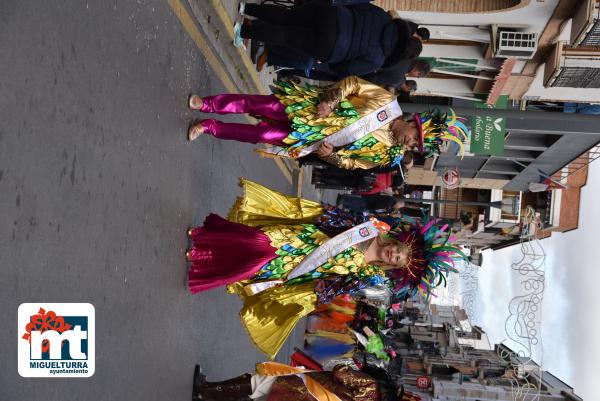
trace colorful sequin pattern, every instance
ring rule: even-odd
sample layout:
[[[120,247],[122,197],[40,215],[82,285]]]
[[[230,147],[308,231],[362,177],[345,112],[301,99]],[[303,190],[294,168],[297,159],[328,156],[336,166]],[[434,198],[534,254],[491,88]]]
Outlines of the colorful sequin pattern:
[[[254,279],[263,280],[282,279],[303,260],[309,254],[330,238],[311,224],[292,226],[274,226],[261,228],[271,240],[271,245],[277,249],[276,253],[278,256],[264,266],[257,273]],[[384,274],[378,267],[367,264],[362,253],[353,248],[348,248],[329,260],[314,271],[286,282],[286,284],[295,284],[334,275],[350,275],[360,277],[366,277]]]
[[[292,131],[284,141],[292,149],[300,149],[323,139],[362,118],[349,101],[343,100],[339,103],[337,108],[328,116],[322,118],[317,116],[317,106],[324,88],[308,85],[304,87],[288,82],[277,82],[277,86],[281,93],[274,94],[286,108],[286,112],[291,122]],[[338,151],[339,156],[348,158],[365,160],[379,164],[388,164],[400,160],[403,153],[401,145],[389,147],[379,141],[373,136],[369,134],[362,139],[355,142]]]

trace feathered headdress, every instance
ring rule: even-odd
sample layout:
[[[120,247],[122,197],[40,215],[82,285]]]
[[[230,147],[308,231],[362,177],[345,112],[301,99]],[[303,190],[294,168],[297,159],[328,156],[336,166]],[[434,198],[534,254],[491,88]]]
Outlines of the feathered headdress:
[[[440,153],[440,147],[445,142],[454,142],[459,145],[461,157],[464,153],[463,143],[468,137],[469,130],[464,123],[464,119],[457,117],[454,111],[450,108],[449,113],[443,113],[437,108],[432,111],[427,111],[415,114],[414,118],[419,132],[419,151],[425,154],[425,157],[431,157]]]
[[[457,272],[455,265],[456,261],[467,258],[459,248],[451,244],[455,239],[447,233],[448,224],[441,225],[439,219],[427,219],[421,223],[416,219],[405,217],[402,222],[389,231],[388,235],[406,244],[410,249],[411,253],[408,263],[401,269],[395,269],[387,273],[394,282],[394,293],[400,296],[422,294],[427,300],[435,287],[446,284],[446,276],[451,272]]]

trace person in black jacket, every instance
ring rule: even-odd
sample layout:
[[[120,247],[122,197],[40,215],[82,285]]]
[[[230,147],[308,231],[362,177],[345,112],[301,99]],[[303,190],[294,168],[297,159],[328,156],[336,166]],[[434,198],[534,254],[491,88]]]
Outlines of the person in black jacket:
[[[400,37],[408,39],[396,47],[394,51],[387,57],[384,63],[379,70],[359,76],[369,81],[368,77],[380,71],[396,68],[404,63],[410,62],[420,55],[423,47],[421,41],[415,37],[411,35],[407,22],[400,19],[393,20],[397,26]],[[279,60],[283,59],[289,61],[284,64],[279,63],[275,65],[293,67],[289,70],[285,70],[281,72],[281,78],[288,78],[293,76],[310,78],[314,80],[336,82],[348,76],[341,72],[336,64],[321,63],[313,64],[311,68],[307,68],[302,63],[298,63],[298,57],[287,57],[277,54],[275,58]],[[309,58],[302,62],[308,62],[313,59]],[[275,53],[269,50],[269,54]],[[402,81],[397,84],[402,84]]]
[[[335,7],[318,3],[311,3],[288,9],[282,7],[254,4],[244,4],[241,8],[244,14],[257,18],[248,25],[235,24],[236,44],[241,45],[243,38],[261,41],[268,47],[276,46],[301,53],[322,63],[327,63],[339,78],[354,75],[360,76],[377,70],[387,63],[401,61],[410,39],[410,33],[404,20],[395,20],[384,10],[371,4]]]
[[[406,81],[406,77],[425,77],[431,70],[430,64],[427,61],[420,59],[414,60],[407,60],[392,67],[384,69],[380,69],[379,71],[363,76],[362,78],[368,81],[381,86],[386,87],[390,86],[397,87],[401,85]]]

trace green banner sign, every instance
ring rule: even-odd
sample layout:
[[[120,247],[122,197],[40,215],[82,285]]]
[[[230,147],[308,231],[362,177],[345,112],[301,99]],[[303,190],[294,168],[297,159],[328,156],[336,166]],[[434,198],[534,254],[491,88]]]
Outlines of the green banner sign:
[[[478,154],[501,156],[504,154],[504,145],[506,125],[506,118],[496,118],[483,115],[471,117],[471,137],[470,152]],[[490,109],[506,109],[508,104],[508,95],[501,95],[494,106],[485,105],[485,100],[474,102],[475,108]]]

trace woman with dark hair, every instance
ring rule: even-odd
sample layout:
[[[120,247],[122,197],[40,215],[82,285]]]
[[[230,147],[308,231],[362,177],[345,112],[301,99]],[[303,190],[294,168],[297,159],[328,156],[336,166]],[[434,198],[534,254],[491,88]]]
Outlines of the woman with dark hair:
[[[339,78],[354,75],[358,76],[375,71],[391,60],[394,64],[402,59],[410,37],[409,29],[405,21],[395,20],[384,10],[371,4],[333,7],[322,3],[311,3],[294,7],[290,9],[274,6],[242,3],[239,10],[244,15],[256,18],[251,24],[236,24],[234,29],[236,45],[241,46],[244,38],[265,42],[267,48],[275,46],[303,54],[329,66]]]
[[[414,34],[417,37],[422,41],[426,41],[430,39],[430,32],[427,28],[421,27],[419,28],[417,28]]]
[[[412,60],[417,58],[421,54],[423,47],[421,41],[411,36],[408,41],[407,45],[400,57],[396,58],[390,57],[392,58],[387,59],[382,68],[391,68],[407,60]]]

